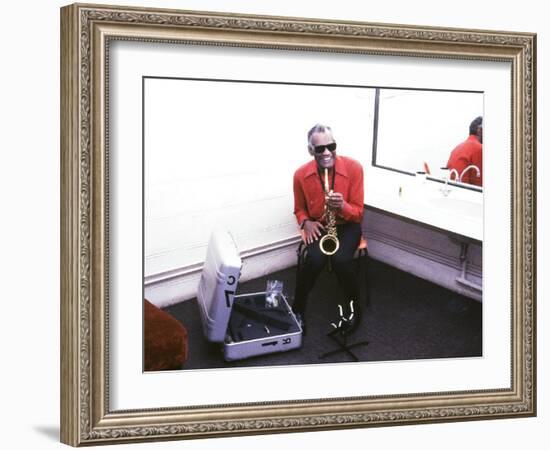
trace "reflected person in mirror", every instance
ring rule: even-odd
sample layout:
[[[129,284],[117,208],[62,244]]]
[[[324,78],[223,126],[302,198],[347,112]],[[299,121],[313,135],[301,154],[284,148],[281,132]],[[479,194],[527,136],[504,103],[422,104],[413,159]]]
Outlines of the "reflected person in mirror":
[[[459,181],[454,174],[451,177],[452,180],[479,186],[483,186],[482,150],[483,134],[482,117],[480,116],[472,121],[469,128],[469,137],[455,148],[451,153],[446,167],[451,171],[455,168],[461,179]]]
[[[330,258],[332,267],[346,296],[345,304],[358,299],[359,289],[358,281],[353,265],[353,257],[361,238],[361,227],[364,205],[363,169],[360,163],[351,158],[337,155],[336,144],[331,128],[325,125],[317,124],[307,132],[309,154],[313,159],[296,170],[293,181],[294,201],[294,213],[301,231],[306,250],[305,260],[296,281],[295,299],[292,308],[298,319],[304,325],[307,297],[317,278],[327,261],[328,256],[320,250],[319,241],[327,232],[327,220],[325,213],[325,202],[334,211],[339,248]],[[329,186],[329,193],[325,194],[325,184]],[[328,176],[325,181],[325,168]]]

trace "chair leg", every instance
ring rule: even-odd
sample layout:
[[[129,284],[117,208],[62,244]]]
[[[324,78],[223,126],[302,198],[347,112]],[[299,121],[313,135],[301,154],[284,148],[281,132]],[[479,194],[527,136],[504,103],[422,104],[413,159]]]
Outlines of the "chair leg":
[[[300,273],[302,269],[304,261],[304,255],[305,251],[303,242],[300,242],[300,243],[297,249],[297,256],[296,275],[295,279],[296,281],[296,285],[298,285],[298,280],[300,276]]]
[[[305,245],[303,241],[301,241],[298,247],[297,252],[297,263],[296,267],[295,286],[295,292],[293,304],[290,306],[294,307],[294,303],[296,299],[296,289],[299,285],[302,272],[305,260],[307,250]]]
[[[359,278],[362,282],[365,292],[365,299],[364,303],[365,307],[370,307],[370,286],[368,272],[368,265],[369,261],[368,250],[364,249],[361,249],[359,255],[359,263],[358,267],[359,273]]]
[[[366,299],[366,303],[367,307],[371,305],[370,300],[370,289],[369,268],[369,262],[370,256],[369,258],[368,250],[365,250],[365,264],[364,271],[365,277]]]

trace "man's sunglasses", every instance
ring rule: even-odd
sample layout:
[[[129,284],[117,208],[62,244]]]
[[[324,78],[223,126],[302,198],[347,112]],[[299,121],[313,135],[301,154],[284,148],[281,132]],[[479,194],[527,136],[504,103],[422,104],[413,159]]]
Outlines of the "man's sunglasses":
[[[325,149],[327,149],[331,152],[334,152],[336,149],[336,143],[334,142],[326,145],[322,145],[314,146],[314,150],[316,154],[320,154],[324,153]]]

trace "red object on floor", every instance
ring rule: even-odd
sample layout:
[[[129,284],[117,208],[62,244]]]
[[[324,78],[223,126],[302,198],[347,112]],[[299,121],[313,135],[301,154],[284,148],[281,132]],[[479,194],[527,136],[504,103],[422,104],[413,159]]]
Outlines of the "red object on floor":
[[[429,175],[431,174],[428,164],[425,162],[423,164],[424,166],[424,170],[428,176]]]
[[[186,328],[176,319],[166,312],[144,299],[144,370],[149,371],[172,370],[180,369],[188,357],[188,334]]]

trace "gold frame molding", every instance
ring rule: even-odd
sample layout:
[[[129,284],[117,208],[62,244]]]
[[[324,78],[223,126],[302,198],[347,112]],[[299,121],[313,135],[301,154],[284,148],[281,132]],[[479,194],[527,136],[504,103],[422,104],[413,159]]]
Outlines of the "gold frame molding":
[[[336,429],[373,426],[530,416],[536,415],[536,241],[535,99],[536,77],[536,34],[526,33],[458,29],[217,13],[75,4],[61,8],[61,441],[73,446],[155,440]],[[509,389],[334,399],[115,412],[109,410],[108,383],[108,266],[108,196],[108,125],[106,69],[109,42],[114,39],[207,44],[211,45],[461,59],[505,61],[512,66],[512,219],[511,230],[512,252],[512,354],[511,359],[512,383]]]

